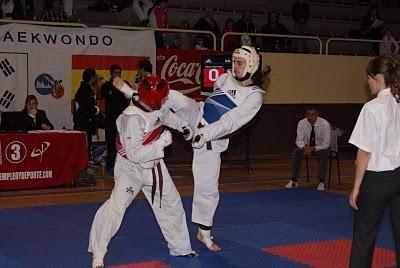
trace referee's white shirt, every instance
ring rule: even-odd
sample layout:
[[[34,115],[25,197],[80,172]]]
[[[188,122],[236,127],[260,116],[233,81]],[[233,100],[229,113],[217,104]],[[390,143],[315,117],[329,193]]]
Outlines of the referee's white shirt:
[[[371,171],[384,171],[393,170],[400,166],[400,106],[396,101],[390,91],[390,87],[380,91],[375,99],[368,102],[363,106],[349,141],[350,143],[371,154],[367,169]]]

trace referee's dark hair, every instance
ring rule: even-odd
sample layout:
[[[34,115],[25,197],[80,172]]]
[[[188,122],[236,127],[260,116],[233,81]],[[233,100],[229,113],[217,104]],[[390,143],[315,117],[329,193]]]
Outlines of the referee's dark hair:
[[[374,79],[377,74],[382,74],[384,79],[385,85],[390,88],[392,94],[398,103],[400,103],[400,56],[391,54],[387,54],[382,56],[377,57],[371,60],[367,66],[366,71],[367,75],[368,75]]]

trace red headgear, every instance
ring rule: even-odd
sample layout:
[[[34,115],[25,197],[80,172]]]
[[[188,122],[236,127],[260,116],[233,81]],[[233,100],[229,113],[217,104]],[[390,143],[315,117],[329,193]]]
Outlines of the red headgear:
[[[139,83],[138,88],[138,94],[139,100],[147,105],[154,110],[157,110],[161,108],[162,101],[168,96],[169,92],[169,86],[167,81],[155,75],[149,75]]]

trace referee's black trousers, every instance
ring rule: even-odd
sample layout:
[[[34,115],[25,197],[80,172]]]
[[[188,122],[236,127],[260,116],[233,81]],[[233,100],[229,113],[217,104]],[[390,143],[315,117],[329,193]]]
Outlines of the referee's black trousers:
[[[400,167],[392,171],[374,172],[370,171],[366,171],[363,181],[361,185],[357,203],[359,209],[355,211],[354,215],[353,238],[350,260],[350,268],[367,268],[371,267],[374,246],[379,224],[386,207],[389,206],[390,217],[394,235],[397,267],[400,267]]]

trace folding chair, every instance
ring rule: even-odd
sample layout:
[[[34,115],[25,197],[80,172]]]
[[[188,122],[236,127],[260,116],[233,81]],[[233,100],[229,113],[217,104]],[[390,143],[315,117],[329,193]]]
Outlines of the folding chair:
[[[329,164],[328,183],[328,189],[330,185],[332,166],[332,159],[336,159],[337,174],[338,180],[339,185],[341,185],[340,172],[340,164],[339,166],[340,161],[338,147],[338,141],[337,143],[338,136],[338,132],[335,129],[331,130],[331,153],[329,157]]]

